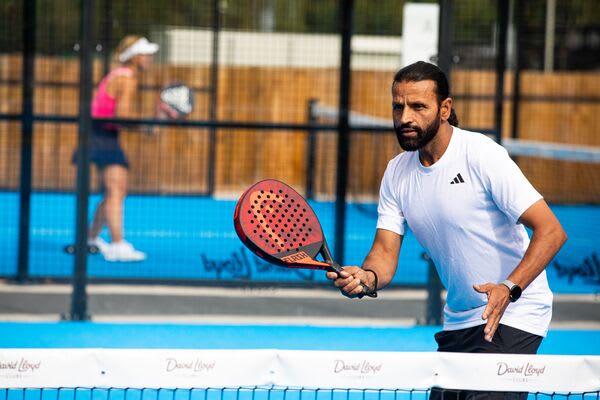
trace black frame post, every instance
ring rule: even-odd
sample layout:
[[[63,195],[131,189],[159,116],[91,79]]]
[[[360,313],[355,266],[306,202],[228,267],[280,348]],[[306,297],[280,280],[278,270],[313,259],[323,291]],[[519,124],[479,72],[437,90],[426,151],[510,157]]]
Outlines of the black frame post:
[[[340,5],[341,27],[340,26],[341,42],[341,53],[339,91],[339,101],[337,159],[336,198],[335,211],[335,258],[337,262],[343,265],[344,261],[344,241],[346,209],[346,200],[350,142],[351,138],[350,135],[349,118],[351,83],[351,44],[353,20],[354,0],[340,0]]]
[[[519,128],[520,114],[519,114],[521,98],[521,72],[523,65],[523,53],[522,49],[523,39],[523,31],[522,27],[523,17],[523,12],[524,4],[520,1],[515,1],[513,8],[513,23],[515,27],[514,56],[514,69],[512,95],[512,104],[511,133],[511,137],[516,140],[519,136]]]
[[[103,14],[102,35],[101,41],[103,57],[103,76],[109,73],[111,65],[110,47],[112,43],[112,32],[113,10],[113,0],[104,0]]]
[[[426,287],[427,291],[426,308],[426,314],[422,325],[442,325],[443,307],[442,292],[443,286],[434,263],[430,256],[425,252],[421,254],[422,259],[426,261],[428,265],[427,278],[427,283]]]
[[[497,0],[497,37],[496,46],[497,50],[495,71],[496,73],[496,80],[494,106],[494,124],[495,138],[498,143],[501,143],[502,137],[503,114],[504,92],[504,81],[506,66],[507,44],[507,36],[509,13],[509,1],[503,0]]]
[[[35,77],[35,31],[36,9],[36,0],[25,0],[23,16],[23,50],[22,54],[23,60],[22,87],[21,138],[21,150],[19,204],[19,232],[17,268],[16,281],[25,282],[29,276],[29,252],[31,195],[32,187],[32,156],[33,134],[33,104]]]
[[[438,41],[438,67],[443,71],[449,83],[451,79],[452,61],[452,42],[453,32],[452,28],[454,0],[439,0]],[[422,324],[427,325],[440,325],[441,321],[443,305],[441,294],[443,287],[433,261],[428,254],[423,253],[422,258],[428,263],[427,282],[426,286],[427,292],[426,311]]]
[[[440,0],[439,3],[438,52],[438,67],[445,73],[448,80],[450,83],[450,78],[452,59],[452,28],[453,6],[453,0]]]
[[[219,87],[219,50],[221,22],[221,10],[220,6],[221,0],[213,0],[212,33],[212,49],[211,72],[211,77],[209,107],[209,120],[214,122],[217,118],[218,97]],[[209,130],[208,168],[207,188],[208,194],[212,195],[215,189],[216,161],[216,128],[212,126]]]
[[[314,181],[316,137],[316,129],[310,128],[307,132],[308,137],[307,140],[306,176],[305,185],[305,195],[307,199],[314,199]],[[307,122],[312,125],[317,123],[317,119],[314,112],[314,108],[317,104],[318,100],[314,98],[310,98],[307,103]]]
[[[79,105],[79,116],[77,184],[76,234],[74,272],[71,312],[71,320],[88,320],[86,287],[87,283],[87,260],[88,252],[87,248],[88,210],[90,170],[89,135],[92,129],[91,106],[91,100],[93,87],[92,64],[92,56],[94,52],[93,39],[95,0],[81,0],[80,33],[80,82]]]

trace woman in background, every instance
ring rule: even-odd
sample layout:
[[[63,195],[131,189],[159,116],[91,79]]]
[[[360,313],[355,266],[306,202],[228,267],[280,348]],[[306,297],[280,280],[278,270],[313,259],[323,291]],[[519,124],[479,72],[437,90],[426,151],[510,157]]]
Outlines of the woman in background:
[[[96,208],[93,220],[88,233],[88,244],[97,246],[101,253],[107,261],[141,261],[146,258],[146,254],[136,249],[124,239],[123,220],[124,201],[127,193],[128,167],[128,160],[119,142],[119,126],[111,123],[95,122],[90,140],[90,148],[91,160],[97,167],[103,198]],[[149,42],[146,38],[137,36],[127,36],[121,42],[114,53],[119,65],[103,78],[93,99],[91,113],[93,118],[135,118],[134,101],[137,92],[139,75],[151,65],[153,56],[160,49],[157,44]],[[104,241],[100,236],[104,225],[108,226],[111,242]]]

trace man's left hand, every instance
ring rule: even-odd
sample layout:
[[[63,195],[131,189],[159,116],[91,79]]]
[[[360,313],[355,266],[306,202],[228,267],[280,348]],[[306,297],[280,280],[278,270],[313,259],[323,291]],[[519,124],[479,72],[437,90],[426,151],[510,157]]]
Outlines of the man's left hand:
[[[501,284],[486,283],[481,285],[473,285],[474,290],[487,295],[488,301],[481,318],[487,321],[486,325],[484,329],[485,340],[491,343],[495,332],[506,309],[510,301],[508,288],[505,285]]]

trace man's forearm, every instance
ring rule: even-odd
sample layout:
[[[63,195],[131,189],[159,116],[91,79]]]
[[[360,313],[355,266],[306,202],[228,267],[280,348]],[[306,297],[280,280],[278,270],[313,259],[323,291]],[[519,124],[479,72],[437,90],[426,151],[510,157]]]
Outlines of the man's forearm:
[[[377,290],[386,287],[392,280],[396,270],[397,262],[391,265],[386,259],[371,252],[366,258],[362,266],[363,270],[372,270],[377,276]],[[369,278],[369,282],[366,282],[369,287],[373,287],[374,281],[375,280],[372,274],[368,274]]]
[[[524,289],[542,272],[558,252],[567,239],[566,234],[560,226],[552,226],[550,229],[534,231],[529,245],[522,260],[519,264],[507,278]]]
[[[377,289],[381,289],[389,284],[395,274],[403,238],[402,236],[390,231],[378,229],[372,246],[362,265],[362,270],[369,269],[375,273],[366,272],[368,281],[363,283],[370,287],[374,287],[376,273],[377,277]]]

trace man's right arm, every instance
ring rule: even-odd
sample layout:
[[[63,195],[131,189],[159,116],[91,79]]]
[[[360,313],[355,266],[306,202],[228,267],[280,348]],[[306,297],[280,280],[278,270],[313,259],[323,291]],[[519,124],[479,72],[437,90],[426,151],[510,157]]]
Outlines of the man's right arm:
[[[377,289],[383,288],[389,284],[395,275],[401,246],[403,240],[403,236],[391,231],[383,229],[377,229],[375,238],[372,247],[364,261],[362,268],[372,270],[377,274],[378,280],[378,285]]]
[[[389,284],[394,276],[396,271],[403,236],[391,231],[383,229],[377,229],[373,244],[361,268],[354,266],[345,266],[341,277],[338,277],[336,273],[328,272],[327,277],[334,281],[334,286],[338,287],[347,297],[355,297],[362,293],[361,283],[373,289],[375,282],[375,273],[377,277],[377,289],[381,289]],[[374,274],[368,271],[366,270],[372,270]]]

